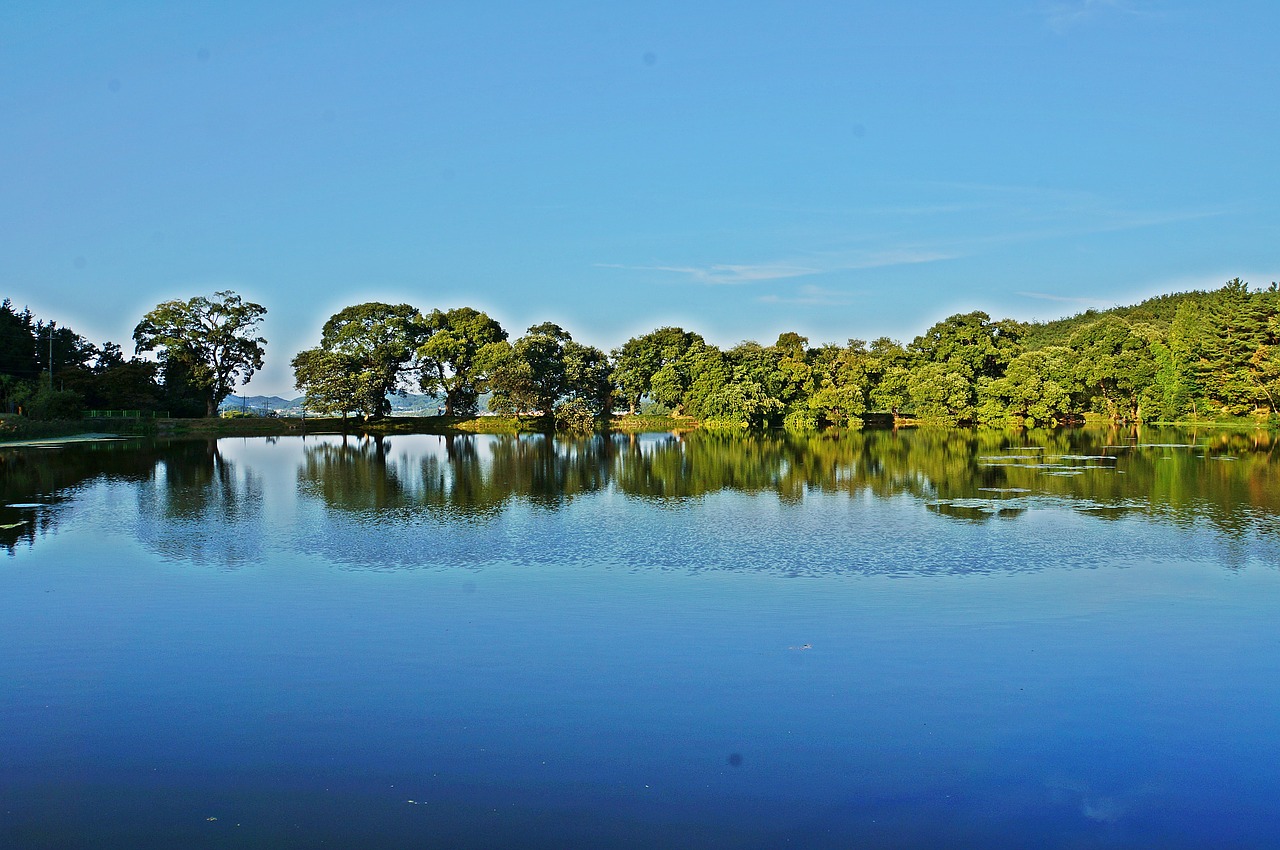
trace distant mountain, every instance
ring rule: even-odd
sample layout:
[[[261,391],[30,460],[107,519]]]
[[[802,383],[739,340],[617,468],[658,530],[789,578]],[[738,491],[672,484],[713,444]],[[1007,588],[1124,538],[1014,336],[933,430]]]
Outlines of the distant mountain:
[[[443,404],[443,400],[433,395],[421,395],[410,394],[402,396],[389,395],[393,414],[408,415],[416,414],[427,415],[435,415],[439,407]]]
[[[220,411],[242,411],[261,415],[265,411],[287,416],[302,414],[305,396],[292,399],[286,399],[276,396],[249,396],[233,395],[224,400],[220,407]],[[436,396],[409,394],[404,396],[394,395],[388,396],[392,409],[392,413],[398,415],[435,415],[442,403]]]
[[[296,409],[300,412],[304,398],[289,400],[276,396],[263,396],[259,395],[251,396],[232,395],[226,398],[219,407],[220,411],[237,411],[241,410],[251,413],[262,413],[264,409],[270,411],[282,412]]]

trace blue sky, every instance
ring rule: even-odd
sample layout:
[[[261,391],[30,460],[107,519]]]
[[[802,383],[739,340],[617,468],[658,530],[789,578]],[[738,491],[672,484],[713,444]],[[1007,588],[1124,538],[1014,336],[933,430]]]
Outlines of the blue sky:
[[[407,3],[82,3],[18,0],[0,6],[0,273],[4,295],[91,338],[126,343],[139,317],[159,301],[231,288],[267,307],[268,363],[249,391],[293,396],[289,358],[318,341],[320,325],[336,310],[367,299],[487,309],[514,335],[546,319],[607,350],[660,325],[681,324],[724,346],[797,329],[816,343],[887,335],[907,340],[950,313],[982,308],[996,317],[1048,319],[1188,288],[1212,288],[1237,275],[1258,286],[1280,278],[1280,97],[1280,3],[1167,0],[1009,0],[1005,2]]]

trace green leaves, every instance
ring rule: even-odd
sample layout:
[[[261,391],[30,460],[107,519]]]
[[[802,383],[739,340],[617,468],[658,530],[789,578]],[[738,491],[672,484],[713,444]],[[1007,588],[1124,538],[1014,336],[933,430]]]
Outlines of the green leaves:
[[[575,431],[585,430],[584,421],[609,415],[613,388],[607,356],[598,349],[575,342],[567,331],[552,323],[544,323],[530,328],[493,366],[490,381],[493,394],[490,404],[492,410],[510,415],[537,413],[549,424],[558,421]]]
[[[345,308],[332,316],[323,326],[320,347],[299,353],[292,362],[296,386],[306,392],[309,407],[318,412],[344,414],[355,410],[373,419],[390,413],[389,393],[404,392],[409,375],[414,369],[413,357],[428,332],[417,309],[407,304],[394,305],[381,302],[367,302]]]
[[[133,335],[138,353],[160,349],[162,360],[182,361],[193,385],[204,395],[207,416],[216,416],[218,404],[231,393],[237,381],[246,382],[263,365],[265,338],[254,335],[267,309],[259,304],[245,301],[232,290],[216,291],[212,297],[198,296],[185,301],[175,300],[164,302],[146,314],[135,328]]]
[[[507,333],[498,322],[482,312],[466,307],[445,311],[435,310],[423,322],[427,337],[417,350],[418,364],[420,371],[420,385],[424,392],[445,394],[445,415],[466,415],[476,413],[479,395],[488,390],[489,375],[503,349],[502,344],[507,338]]]

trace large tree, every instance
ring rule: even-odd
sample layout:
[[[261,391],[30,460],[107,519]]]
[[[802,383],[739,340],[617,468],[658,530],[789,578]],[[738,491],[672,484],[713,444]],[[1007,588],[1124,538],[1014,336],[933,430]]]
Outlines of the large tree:
[[[266,309],[258,304],[245,301],[232,290],[216,291],[212,297],[197,296],[186,301],[174,300],[162,303],[145,315],[133,332],[137,353],[159,349],[161,361],[178,361],[189,374],[192,386],[203,395],[206,416],[216,417],[219,404],[231,393],[237,381],[246,382],[263,364],[265,338],[255,335]]]
[[[1009,319],[994,321],[984,312],[976,311],[965,314],[957,314],[935,324],[910,344],[909,349],[919,363],[947,363],[951,371],[969,374],[975,381],[984,377],[995,379],[1002,376],[1007,365],[1020,351],[1025,328],[1017,322]]]
[[[328,415],[339,414],[345,419],[349,411],[356,411],[369,414],[379,409],[381,401],[370,375],[350,356],[318,348],[301,351],[290,362],[294,371],[296,388],[304,392],[306,410]]]
[[[530,327],[526,335],[517,340],[495,367],[492,383],[494,392],[489,406],[499,413],[510,414],[539,412],[548,423],[553,421],[555,405],[566,392],[567,380],[564,359],[564,346],[571,338],[569,333],[554,323],[547,322]]]
[[[413,358],[425,335],[417,309],[408,304],[395,305],[379,302],[369,302],[345,308],[332,316],[323,327],[319,352],[328,353],[329,357],[299,355],[293,362],[297,384],[305,389],[315,386],[326,399],[325,403],[334,412],[344,409],[361,411],[370,418],[379,418],[390,413],[389,393],[404,393],[414,370]],[[345,403],[333,393],[349,395]]]
[[[532,327],[496,360],[491,380],[492,394],[490,408],[503,414],[539,413],[548,429],[554,425],[562,407],[571,408],[573,414],[562,420],[572,419],[571,430],[580,430],[592,419],[607,414],[612,389],[607,358],[601,350],[573,341],[569,333],[554,323],[547,322]]]
[[[1148,345],[1149,332],[1142,325],[1136,326],[1114,315],[1108,315],[1072,334],[1070,345],[1074,359],[1074,372],[1084,392],[1092,397],[1094,408],[1117,422],[1141,420],[1148,418],[1141,408],[1142,393],[1156,380],[1158,364]]]
[[[19,380],[32,380],[37,376],[39,368],[36,350],[37,343],[36,332],[36,324],[29,309],[25,309],[21,312],[15,311],[9,298],[5,298],[0,304],[0,374]]]
[[[507,333],[498,322],[484,313],[468,307],[445,311],[435,310],[422,321],[424,331],[429,335],[417,350],[421,389],[429,393],[443,392],[445,399],[444,411],[446,416],[474,414],[480,394],[487,390],[488,373],[505,347],[501,345],[507,338]]]
[[[703,343],[703,337],[676,327],[664,327],[639,337],[634,337],[613,352],[614,365],[612,380],[634,415],[643,397],[654,395],[655,375],[664,372],[658,383],[669,391],[665,394],[672,399],[670,407],[679,406],[679,398],[687,387],[687,380],[682,380],[681,362],[692,345]],[[673,385],[682,385],[672,393],[671,389]]]

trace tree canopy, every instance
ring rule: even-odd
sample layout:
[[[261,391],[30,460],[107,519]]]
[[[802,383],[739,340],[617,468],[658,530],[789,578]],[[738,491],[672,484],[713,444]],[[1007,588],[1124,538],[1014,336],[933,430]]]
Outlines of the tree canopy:
[[[803,335],[787,330],[770,345],[749,340],[725,349],[682,327],[663,327],[632,338],[608,355],[553,323],[536,324],[513,343],[497,320],[471,307],[423,311],[411,305],[369,302],[344,308],[325,322],[318,345],[293,357],[294,378],[314,412],[381,417],[390,411],[389,395],[417,388],[436,397],[446,415],[475,415],[486,398],[494,412],[541,416],[544,425],[586,431],[621,406],[696,418],[709,428],[785,427],[796,431],[857,423],[869,416],[906,417],[925,422],[1014,426],[1074,423],[1091,413],[1122,422],[1250,415],[1280,417],[1280,287],[1255,289],[1236,277],[1215,291],[1167,294],[1130,307],[1091,312],[1047,323],[995,320],[980,310],[943,318],[906,345],[886,337],[814,345]],[[212,414],[234,385],[262,367],[264,339],[254,335],[265,309],[228,291],[157,305],[135,328],[136,352],[159,350],[159,363],[124,356],[111,342],[100,349],[70,329],[0,302],[0,400],[10,412],[62,416],[87,406],[166,409],[178,415]]]
[[[176,300],[164,302],[146,314],[133,332],[137,353],[159,349],[161,361],[178,361],[190,376],[191,385],[204,397],[206,416],[216,416],[219,404],[231,393],[237,381],[247,381],[263,365],[265,338],[254,335],[267,310],[262,305],[245,301],[232,290],[214,292],[213,297],[197,296],[186,301]]]
[[[345,308],[329,318],[323,327],[319,349],[301,352],[293,361],[297,386],[306,391],[309,401],[314,392],[324,412],[358,411],[371,418],[380,418],[391,412],[388,394],[406,392],[414,367],[414,356],[425,334],[417,309],[410,305],[368,302]]]
[[[444,412],[447,416],[473,414],[477,411],[479,395],[487,391],[488,375],[505,350],[502,344],[507,338],[507,333],[498,322],[484,313],[468,307],[445,311],[435,310],[421,322],[427,339],[417,349],[421,389],[428,393],[442,393],[444,397]]]

